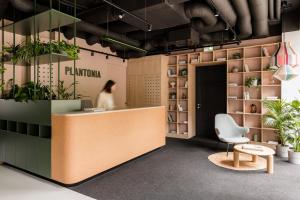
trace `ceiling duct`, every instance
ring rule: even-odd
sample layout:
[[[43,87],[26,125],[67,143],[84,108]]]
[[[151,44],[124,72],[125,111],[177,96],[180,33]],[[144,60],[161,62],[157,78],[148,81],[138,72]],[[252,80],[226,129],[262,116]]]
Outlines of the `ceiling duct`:
[[[268,0],[253,0],[249,1],[249,4],[252,15],[252,20],[253,32],[254,36],[259,37],[261,37],[269,35],[268,16]]]
[[[234,27],[236,23],[237,19],[237,17],[233,7],[232,6],[229,0],[206,0],[209,4],[213,4],[216,9],[216,13],[217,11],[231,27]]]
[[[204,34],[214,32],[221,31],[225,29],[226,27],[225,23],[224,22],[220,20],[213,26],[206,26],[203,21],[199,18],[194,18],[196,19],[192,19],[191,23],[193,28],[195,28],[200,34]]]
[[[281,0],[268,0],[268,15],[269,13],[268,18],[270,26],[271,25],[275,25],[280,23],[281,17]]]
[[[168,32],[168,34],[167,39],[169,44],[174,44],[183,43],[185,47],[186,46],[194,46],[199,44],[199,33],[192,28],[190,27],[185,27],[187,28],[178,29],[171,31]]]
[[[199,18],[203,21],[206,26],[212,26],[216,24],[217,22],[217,18],[214,14],[214,13],[208,5],[203,3],[197,2],[189,2],[185,4],[185,13],[188,18]]]
[[[239,30],[239,37],[243,39],[244,38],[246,38],[252,35],[252,31],[251,16],[250,11],[247,0],[231,0],[232,3],[235,9],[237,16],[238,16],[237,21],[238,26]]]

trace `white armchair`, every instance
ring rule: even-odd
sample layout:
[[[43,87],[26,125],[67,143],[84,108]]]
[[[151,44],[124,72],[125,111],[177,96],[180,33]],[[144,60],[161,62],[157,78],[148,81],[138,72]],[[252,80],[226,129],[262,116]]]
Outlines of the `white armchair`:
[[[245,135],[249,132],[249,128],[245,127],[240,127],[229,114],[217,114],[215,117],[215,130],[218,137],[221,142],[227,143],[227,157],[228,155],[229,145],[231,144],[235,144],[248,143],[250,140]]]

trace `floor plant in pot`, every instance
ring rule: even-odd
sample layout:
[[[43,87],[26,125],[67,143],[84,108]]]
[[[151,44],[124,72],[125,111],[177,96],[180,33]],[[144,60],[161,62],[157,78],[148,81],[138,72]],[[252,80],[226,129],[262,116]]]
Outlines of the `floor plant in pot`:
[[[288,155],[289,159],[289,162],[295,164],[300,164],[300,102],[299,100],[295,100],[290,103],[292,110],[291,112],[293,117],[293,121],[291,129],[291,133],[289,135],[289,142],[292,146],[292,150],[291,148]]]
[[[293,121],[293,117],[290,112],[291,108],[289,103],[283,100],[278,100],[274,101],[264,101],[264,105],[267,110],[267,112],[264,116],[264,124],[269,127],[276,129],[278,134],[279,139],[279,143],[276,147],[276,154],[277,156],[287,158],[288,156],[289,145],[287,144],[289,143],[288,138],[288,130],[290,130],[291,125]]]

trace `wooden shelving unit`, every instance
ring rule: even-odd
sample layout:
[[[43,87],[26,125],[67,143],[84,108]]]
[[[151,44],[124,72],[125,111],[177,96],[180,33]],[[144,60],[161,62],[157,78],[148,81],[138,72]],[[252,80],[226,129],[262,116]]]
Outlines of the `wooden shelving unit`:
[[[250,131],[247,136],[253,143],[264,143],[266,144],[270,141],[277,141],[276,130],[265,127],[263,123],[263,116],[266,111],[263,106],[263,101],[267,99],[267,97],[275,97],[281,98],[281,85],[280,81],[273,79],[273,71],[266,71],[266,68],[271,64],[271,57],[276,51],[279,46],[278,42],[270,44],[260,45],[232,49],[228,49],[227,54],[228,59],[227,64],[227,79],[228,83],[227,94],[228,97],[235,97],[238,99],[227,99],[227,113],[231,115],[239,125],[249,127]],[[259,78],[261,83],[256,87],[249,88],[245,86],[245,81],[251,77],[255,77]],[[235,53],[240,53],[241,58],[233,59]],[[251,106],[255,106],[257,111],[255,113],[251,112]],[[248,91],[250,98],[246,100],[245,95]],[[268,54],[266,56],[264,48],[266,49]],[[231,86],[233,84],[239,85],[237,87]]]
[[[186,139],[190,138],[194,136],[193,123],[195,117],[193,109],[194,103],[194,99],[193,82],[195,74],[195,69],[191,67],[189,61],[191,56],[187,54],[180,54],[182,55],[171,56],[169,57],[168,70],[168,82],[169,86],[168,93],[169,98],[168,103],[168,129],[167,136],[177,138]],[[182,110],[178,108],[182,106]]]
[[[273,78],[274,72],[265,70],[271,63],[271,57],[279,47],[279,43],[271,43],[259,45],[225,49],[221,49],[210,52],[196,52],[169,56],[169,60],[168,69],[170,69],[175,73],[169,77],[169,87],[168,93],[169,97],[169,108],[168,115],[172,115],[174,122],[168,122],[168,136],[178,138],[192,138],[195,134],[195,68],[198,67],[222,64],[226,64],[227,68],[227,113],[231,115],[239,125],[250,127],[250,133],[247,135],[253,143],[262,143],[266,144],[270,141],[277,141],[277,137],[274,129],[263,126],[263,116],[266,111],[263,106],[263,102],[266,98],[275,96],[281,99],[281,83]],[[182,134],[182,130],[179,126],[183,118],[177,107],[175,107],[176,111],[172,108],[181,102],[180,96],[184,90],[187,90],[188,99],[186,100],[187,106],[187,116],[184,120],[187,120],[187,134]],[[258,77],[262,82],[256,87],[249,88],[244,85],[248,77]],[[182,87],[182,76],[178,73],[183,67],[187,67],[189,72],[187,77],[188,89]],[[252,103],[256,106],[257,112],[252,114],[251,110]],[[249,92],[250,99],[245,99],[244,92]],[[170,98],[170,93],[176,93],[175,99]],[[176,83],[173,89],[170,85],[171,81]]]

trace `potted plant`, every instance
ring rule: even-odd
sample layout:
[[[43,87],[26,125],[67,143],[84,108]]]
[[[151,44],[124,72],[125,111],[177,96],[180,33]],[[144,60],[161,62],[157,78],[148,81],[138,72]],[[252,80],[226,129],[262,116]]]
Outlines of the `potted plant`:
[[[3,75],[6,69],[1,65],[0,66],[0,76],[2,76],[2,73]],[[4,85],[5,84],[1,82],[0,85],[0,91],[3,89]]]
[[[286,158],[288,155],[289,146],[288,143],[288,135],[287,133],[290,128],[291,125],[293,120],[293,117],[290,112],[291,110],[289,103],[283,100],[278,100],[274,101],[264,101],[264,105],[267,110],[267,112],[264,116],[264,124],[269,127],[271,127],[277,130],[278,138],[279,136],[279,143],[276,147],[276,152],[277,156]]]
[[[289,141],[292,146],[288,154],[289,162],[295,164],[300,164],[300,102],[299,100],[295,100],[290,103],[291,109],[292,107],[291,113],[293,117],[293,121],[291,128],[291,132],[289,135]]]
[[[256,77],[250,77],[246,79],[245,85],[249,88],[253,87],[257,87],[260,83],[260,78]]]

